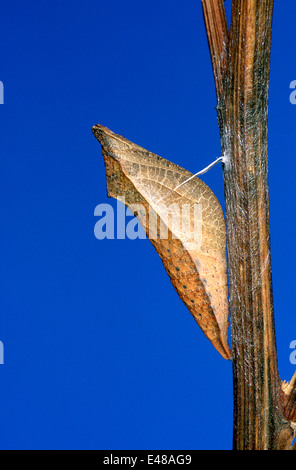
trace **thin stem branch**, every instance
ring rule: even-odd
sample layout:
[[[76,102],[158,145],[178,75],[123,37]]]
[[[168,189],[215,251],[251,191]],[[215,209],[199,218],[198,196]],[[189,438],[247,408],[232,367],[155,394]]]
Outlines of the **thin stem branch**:
[[[222,95],[224,87],[224,81],[227,63],[227,49],[229,33],[226,15],[223,0],[202,0],[202,4],[210,52],[214,74],[218,102]]]

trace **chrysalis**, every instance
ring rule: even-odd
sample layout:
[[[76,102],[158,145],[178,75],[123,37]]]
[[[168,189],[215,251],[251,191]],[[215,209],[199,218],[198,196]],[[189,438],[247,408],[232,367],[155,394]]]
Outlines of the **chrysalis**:
[[[228,343],[228,298],[226,252],[226,231],[223,211],[215,195],[206,184],[196,177],[189,180],[186,184],[178,186],[192,175],[181,167],[142,148],[102,126],[98,125],[93,127],[93,133],[101,144],[106,170],[108,196],[123,200],[127,206],[141,207],[145,210],[133,210],[159,255],[175,289],[204,333],[223,357],[228,359],[232,356]]]

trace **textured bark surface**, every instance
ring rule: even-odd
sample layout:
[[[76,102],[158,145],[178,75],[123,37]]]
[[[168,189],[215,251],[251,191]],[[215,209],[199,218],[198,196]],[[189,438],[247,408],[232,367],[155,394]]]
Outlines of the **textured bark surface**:
[[[226,230],[223,212],[219,202],[208,186],[198,178],[192,179],[177,189],[173,189],[192,175],[181,167],[152,153],[116,134],[102,126],[98,125],[93,128],[94,134],[101,144],[106,168],[108,196],[120,199],[134,212],[159,255],[174,287],[204,333],[224,358],[229,359],[231,354],[228,344],[228,320],[229,312],[226,255]],[[200,230],[195,224],[200,224]]]
[[[233,355],[234,401],[234,449],[281,449],[289,447],[293,434],[292,426],[287,422],[282,402],[281,384],[278,372],[274,325],[270,249],[267,147],[267,119],[269,72],[273,0],[233,0],[230,34],[226,26],[223,0],[202,0],[211,54],[217,94],[217,108],[222,150],[227,160],[223,167],[226,213],[231,321],[231,339]]]

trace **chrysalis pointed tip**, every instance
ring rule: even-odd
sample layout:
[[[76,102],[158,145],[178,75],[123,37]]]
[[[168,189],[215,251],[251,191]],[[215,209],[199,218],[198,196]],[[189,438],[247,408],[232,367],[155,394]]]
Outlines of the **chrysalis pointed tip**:
[[[102,137],[106,135],[107,134],[113,134],[112,131],[111,131],[107,128],[106,127],[99,124],[97,124],[92,127],[92,131],[95,137],[100,141],[101,141]]]
[[[117,159],[117,151],[121,141],[119,136],[103,125],[98,124],[92,127],[92,131],[94,136],[99,142],[102,148],[106,153],[110,157]]]
[[[118,149],[118,145],[119,146],[125,145],[128,142],[124,137],[120,135],[115,133],[108,128],[102,125],[98,124],[94,126],[93,125],[92,130],[93,134],[103,147],[109,148]]]
[[[223,341],[221,337],[213,340],[214,339],[211,340],[212,344],[215,348],[220,354],[224,359],[228,360],[232,360],[232,355],[231,350],[228,344]]]
[[[99,124],[94,125],[92,128],[93,132],[95,130],[108,130],[106,127],[98,123]],[[109,132],[111,132],[110,129]]]

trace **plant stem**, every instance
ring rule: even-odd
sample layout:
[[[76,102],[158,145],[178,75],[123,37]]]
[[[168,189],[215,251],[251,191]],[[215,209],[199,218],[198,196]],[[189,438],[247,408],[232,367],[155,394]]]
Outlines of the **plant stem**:
[[[230,34],[225,52],[226,27],[223,33],[215,32],[216,24],[224,24],[223,2],[219,0],[203,0],[204,13],[209,41],[211,53],[217,93],[217,109],[222,151],[226,158],[223,168],[227,230],[229,283],[231,320],[231,339],[233,359],[234,411],[234,428],[233,443],[234,449],[254,449],[259,450],[280,448],[279,439],[285,429],[290,430],[289,424],[284,421],[281,406],[281,389],[278,371],[274,323],[270,247],[269,208],[267,154],[267,126],[268,92],[273,0],[233,0]]]

